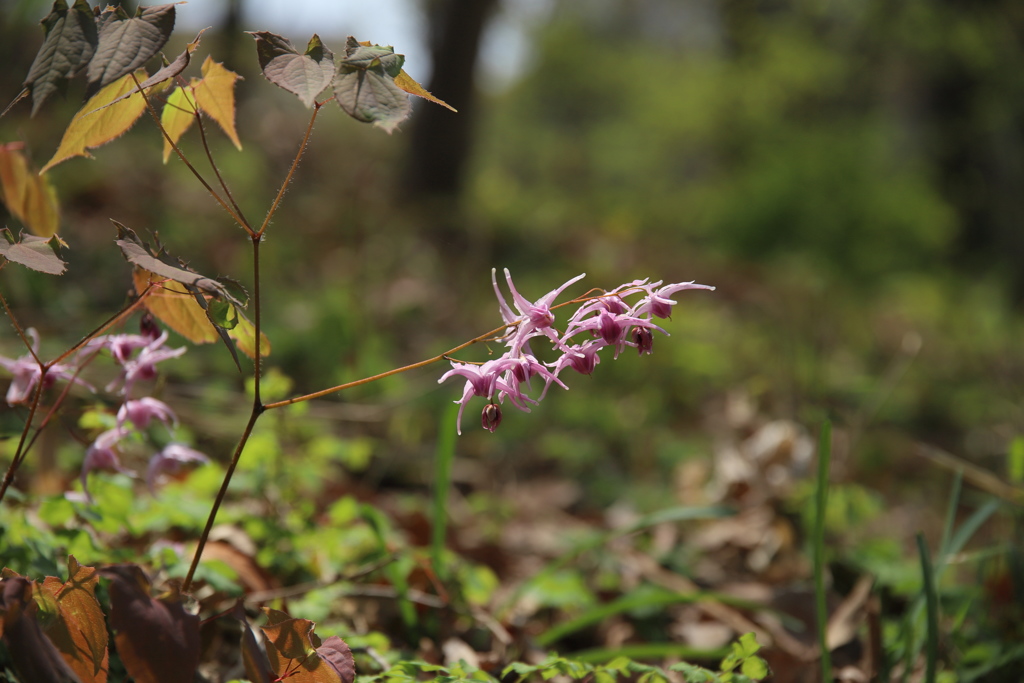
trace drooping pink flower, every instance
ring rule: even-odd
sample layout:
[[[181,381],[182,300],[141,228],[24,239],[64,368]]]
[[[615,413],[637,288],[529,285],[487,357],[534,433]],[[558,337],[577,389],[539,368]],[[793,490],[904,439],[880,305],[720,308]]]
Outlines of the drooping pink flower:
[[[150,490],[154,490],[159,479],[165,475],[172,475],[178,472],[186,464],[208,463],[209,459],[206,455],[181,443],[170,443],[151,458],[147,469],[146,480]]]
[[[500,357],[478,365],[451,360],[452,368],[441,377],[439,383],[458,375],[466,380],[458,414],[457,429],[461,435],[461,417],[467,403],[477,395],[487,400],[481,418],[484,429],[494,432],[501,423],[501,405],[506,397],[515,407],[527,412],[543,398],[552,383],[568,388],[558,377],[563,369],[571,368],[582,374],[591,374],[600,360],[599,352],[608,345],[614,348],[615,359],[626,346],[636,347],[640,355],[651,354],[653,346],[653,330],[668,333],[652,322],[652,318],[668,318],[676,302],[669,298],[676,292],[689,289],[715,289],[691,282],[661,286],[661,281],[636,280],[582,301],[575,313],[569,317],[564,335],[560,337],[554,326],[555,318],[552,308],[558,296],[569,286],[584,276],[577,276],[532,303],[521,295],[512,281],[509,271],[505,269],[506,282],[513,298],[514,309],[508,304],[497,283],[496,269],[492,269],[492,283],[499,305],[499,312],[507,328],[505,340],[506,352]],[[541,336],[548,338],[559,358],[542,364],[530,350],[530,341]],[[539,398],[533,399],[522,388],[530,389],[530,379],[538,374],[545,379],[545,387]],[[585,333],[591,338],[581,342],[574,338]],[[642,297],[631,306],[627,301],[638,296]]]
[[[156,376],[156,364],[168,359],[178,357],[186,352],[186,346],[174,349],[162,348],[168,337],[166,330],[156,340],[143,335],[117,335],[97,339],[102,340],[101,345],[110,349],[112,354],[122,365],[122,374],[119,378],[106,387],[108,391],[113,391],[118,383],[122,383],[121,393],[128,396],[135,382],[141,379],[151,379]],[[137,348],[137,355],[132,355]]]
[[[139,430],[145,430],[153,419],[160,419],[168,429],[178,424],[177,417],[169,406],[160,400],[149,397],[145,397],[134,400],[127,400],[119,409],[117,415],[117,426],[122,426],[129,421]]]
[[[136,473],[121,466],[116,444],[129,433],[125,428],[117,427],[101,433],[89,447],[84,460],[80,476],[83,491],[87,500],[92,503],[92,498],[88,491],[87,482],[88,474],[94,470],[102,470],[119,472],[134,477]]]
[[[41,380],[44,388],[50,388],[57,380],[70,381],[85,387],[91,391],[96,391],[91,385],[77,377],[74,369],[70,366],[58,363],[49,367],[45,374],[31,352],[16,359],[11,359],[0,356],[0,365],[12,374],[12,380],[6,395],[6,402],[11,406],[28,401]],[[31,340],[32,350],[37,356],[39,349],[39,337],[36,329],[30,328],[25,331]]]

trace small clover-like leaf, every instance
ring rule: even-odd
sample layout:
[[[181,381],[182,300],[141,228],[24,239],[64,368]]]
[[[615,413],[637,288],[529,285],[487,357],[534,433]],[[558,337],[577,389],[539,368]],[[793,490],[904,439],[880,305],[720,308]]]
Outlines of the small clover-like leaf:
[[[241,150],[242,146],[235,128],[235,107],[234,88],[236,81],[240,79],[239,75],[227,69],[221,64],[214,61],[208,56],[202,67],[203,78],[199,80],[193,79],[192,88],[199,108],[217,122],[231,140],[237,149]]]
[[[394,53],[391,47],[371,46],[361,44],[353,38],[349,37],[344,58],[336,60],[337,66],[332,86],[338,104],[346,113],[357,120],[375,124],[390,133],[411,113],[411,107],[407,94],[395,84],[395,79],[401,72],[405,57]]]
[[[22,234],[19,241],[15,241],[9,230],[1,231],[5,239],[0,240],[0,255],[11,261],[40,272],[56,275],[60,275],[65,272],[67,264],[60,258],[57,250],[61,243],[60,238],[55,235],[48,238]]]
[[[23,86],[32,93],[32,115],[34,116],[46,99],[54,93],[63,90],[67,82],[83,70],[93,57],[98,45],[97,23],[87,0],[76,0],[70,10],[65,0],[56,0],[50,12],[42,21],[46,37],[30,69]]]
[[[300,54],[287,39],[269,32],[253,32],[249,34],[255,37],[259,62],[263,75],[272,83],[296,95],[307,108],[312,107],[317,96],[331,84],[335,73],[334,55],[322,42],[318,35],[314,34],[308,44],[304,54]]]
[[[90,98],[74,117],[65,132],[58,149],[51,160],[43,167],[42,173],[70,158],[77,156],[91,156],[87,150],[101,146],[122,135],[133,126],[145,109],[145,102],[141,95],[119,102],[114,106],[104,107],[134,87],[133,75],[129,73],[119,80],[108,85]],[[146,78],[146,72],[141,70],[133,74],[140,80]]]
[[[121,7],[108,7],[99,18],[99,37],[95,55],[89,64],[87,72],[88,84],[87,93],[91,94],[137,69],[158,53],[172,33],[175,21],[175,8],[174,3],[149,7],[139,7],[136,16],[130,18]]]
[[[40,174],[35,171],[22,153],[23,143],[12,143],[4,145],[0,144],[0,197],[10,213],[19,219],[33,234],[48,238],[57,232],[59,219],[59,210],[55,191],[46,174]]]

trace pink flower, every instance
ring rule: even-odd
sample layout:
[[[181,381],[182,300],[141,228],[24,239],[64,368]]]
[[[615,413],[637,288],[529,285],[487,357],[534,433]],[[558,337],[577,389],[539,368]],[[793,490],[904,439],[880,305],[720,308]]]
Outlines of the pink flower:
[[[145,397],[135,400],[128,400],[122,405],[117,414],[117,423],[120,428],[129,420],[137,429],[142,430],[147,428],[151,421],[155,418],[160,420],[170,429],[172,425],[177,427],[177,418],[171,408],[161,401],[150,397]]]
[[[6,394],[6,402],[11,406],[28,401],[42,378],[44,389],[52,386],[57,380],[68,381],[82,385],[92,391],[96,390],[86,382],[76,377],[74,372],[70,367],[63,364],[53,364],[44,374],[42,369],[32,353],[27,353],[17,359],[10,359],[0,356],[0,365],[14,376]],[[35,329],[29,328],[25,333],[32,339],[32,351],[37,355],[39,350],[39,336]]]
[[[512,295],[516,309],[519,313],[518,317],[512,312],[498,286],[496,279],[496,269],[492,269],[492,284],[499,302],[499,307],[503,320],[509,325],[518,324],[507,345],[516,353],[523,349],[529,339],[542,334],[550,338],[553,343],[558,344],[557,334],[552,328],[555,319],[550,307],[565,288],[583,278],[585,274],[578,275],[543,296],[535,302],[531,302],[521,295],[515,287],[508,269],[504,269],[507,284]]]
[[[441,376],[439,383],[457,375],[466,379],[458,415],[457,430],[461,435],[461,419],[466,404],[477,395],[487,400],[481,418],[482,427],[492,432],[501,424],[502,416],[500,405],[506,398],[521,411],[530,412],[529,404],[537,405],[553,382],[568,389],[558,376],[567,367],[589,376],[600,361],[599,350],[609,346],[615,347],[615,359],[626,346],[636,347],[640,355],[651,354],[653,346],[653,330],[668,333],[652,322],[652,317],[667,318],[676,302],[668,297],[681,290],[714,288],[690,282],[661,286],[661,281],[649,284],[647,280],[635,280],[602,295],[586,299],[568,320],[565,334],[560,338],[554,328],[555,316],[551,309],[558,296],[570,285],[581,279],[584,275],[577,276],[533,302],[522,296],[515,287],[508,269],[504,271],[515,309],[509,306],[497,284],[496,269],[492,269],[492,285],[498,299],[500,316],[507,327],[506,352],[499,358],[480,364],[451,361],[453,368]],[[530,340],[541,336],[548,337],[559,357],[551,363],[542,363],[530,352]],[[544,378],[546,386],[537,400],[523,392],[524,384],[528,389],[531,378],[538,375]],[[581,342],[574,342],[573,338],[583,333],[593,337]],[[627,302],[627,298],[644,295],[632,308]]]
[[[114,358],[120,362],[123,368],[122,376],[107,386],[107,391],[113,391],[118,382],[123,382],[121,393],[128,396],[135,382],[141,379],[153,379],[156,375],[156,364],[168,359],[178,357],[186,352],[186,347],[171,349],[161,348],[168,338],[166,331],[155,339],[142,335],[118,335],[97,339],[102,340],[101,345],[110,349]],[[132,351],[139,349],[139,353],[132,358]]]
[[[204,454],[180,443],[170,443],[151,458],[147,469],[146,480],[149,487],[152,491],[159,478],[165,475],[171,475],[177,473],[184,464],[205,463],[209,462],[209,458]]]
[[[87,451],[80,475],[83,491],[87,500],[93,502],[87,487],[87,479],[89,472],[96,469],[119,472],[134,477],[135,473],[125,468],[121,465],[116,446],[119,441],[129,433],[127,430],[117,427],[100,434]]]

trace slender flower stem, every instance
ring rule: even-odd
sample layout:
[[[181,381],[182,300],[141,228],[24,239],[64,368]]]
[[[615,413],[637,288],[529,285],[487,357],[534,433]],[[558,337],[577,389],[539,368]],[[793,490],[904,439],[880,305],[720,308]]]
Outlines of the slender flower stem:
[[[313,126],[320,109],[324,105],[321,103],[314,103],[314,109],[301,144],[287,175],[280,188],[260,228],[255,235],[261,238],[266,230],[282,199],[284,194],[292,179],[295,173],[299,163],[307,147],[312,134]]]
[[[24,459],[27,452],[25,448],[26,441],[39,403],[44,386],[44,382],[40,378],[30,408],[28,417],[26,419],[16,452],[0,486],[0,502],[2,502],[4,495],[12,482],[16,471]]]
[[[350,388],[370,383],[390,376],[426,366],[444,359],[453,354],[474,344],[494,340],[498,334],[504,331],[508,326],[503,326],[477,337],[436,356],[405,366],[365,378],[312,393],[264,405],[264,409],[268,410],[323,397]]]

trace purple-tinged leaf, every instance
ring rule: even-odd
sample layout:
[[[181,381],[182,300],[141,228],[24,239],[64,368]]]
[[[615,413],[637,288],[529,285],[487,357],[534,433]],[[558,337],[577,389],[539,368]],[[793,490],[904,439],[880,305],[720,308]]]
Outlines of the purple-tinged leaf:
[[[213,279],[206,277],[186,268],[172,266],[154,256],[133,230],[112,219],[118,230],[118,238],[115,243],[120,247],[125,258],[131,263],[161,277],[181,283],[187,287],[242,306],[244,305],[233,297],[225,286]]]
[[[162,48],[172,33],[175,21],[175,8],[174,3],[150,7],[139,7],[135,17],[130,18],[121,7],[109,8],[100,16],[98,43],[95,54],[88,66],[87,75],[88,81],[87,96],[91,96],[101,88],[142,66]]]
[[[173,589],[167,594],[155,599],[150,596],[150,580],[136,564],[111,565],[99,571],[103,576],[110,579],[110,595],[111,601],[110,624],[115,633],[116,647],[128,673],[137,683],[192,683],[200,660],[200,618],[185,611],[179,593]]]
[[[323,661],[333,668],[343,683],[353,683],[355,676],[354,658],[348,645],[339,636],[331,636],[326,639],[316,651]]]
[[[0,580],[0,633],[20,680],[35,683],[82,683],[71,668],[66,663],[54,645],[46,636],[36,617],[39,608],[32,595],[37,589],[33,582],[21,577],[11,577]]]
[[[304,54],[300,54],[287,39],[269,32],[250,32],[256,41],[259,63],[264,76],[272,83],[296,95],[308,108],[312,107],[317,96],[329,86],[334,78],[335,72],[334,54],[322,42],[318,35],[314,34],[308,44]]]
[[[395,79],[402,71],[404,56],[396,53],[389,47],[363,45],[349,36],[344,57],[337,61],[337,66],[332,86],[338,105],[349,115],[359,121],[372,123],[391,133],[411,112],[411,105],[407,94],[395,84]]]
[[[46,99],[55,92],[62,91],[69,80],[75,77],[92,59],[98,45],[98,35],[95,17],[86,0],[76,0],[70,10],[65,0],[56,0],[50,12],[42,21],[46,35],[44,42],[36,56],[23,86],[32,93],[32,116],[36,113]]]
[[[90,113],[107,108],[137,93],[152,87],[177,76],[189,66],[191,54],[198,47],[202,33],[207,29],[202,29],[193,42],[187,44],[186,48],[174,61],[167,65],[145,80],[133,89]]]
[[[255,636],[247,618],[243,605],[239,601],[230,613],[241,622],[242,632],[241,651],[246,677],[253,683],[272,683],[275,678],[272,672],[266,654],[257,642]]]
[[[61,260],[58,254],[58,248],[62,243],[59,237],[55,235],[48,238],[22,234],[19,241],[15,241],[9,230],[3,228],[1,232],[4,238],[0,240],[0,255],[11,261],[37,271],[49,274],[60,275],[65,272],[67,264]]]

